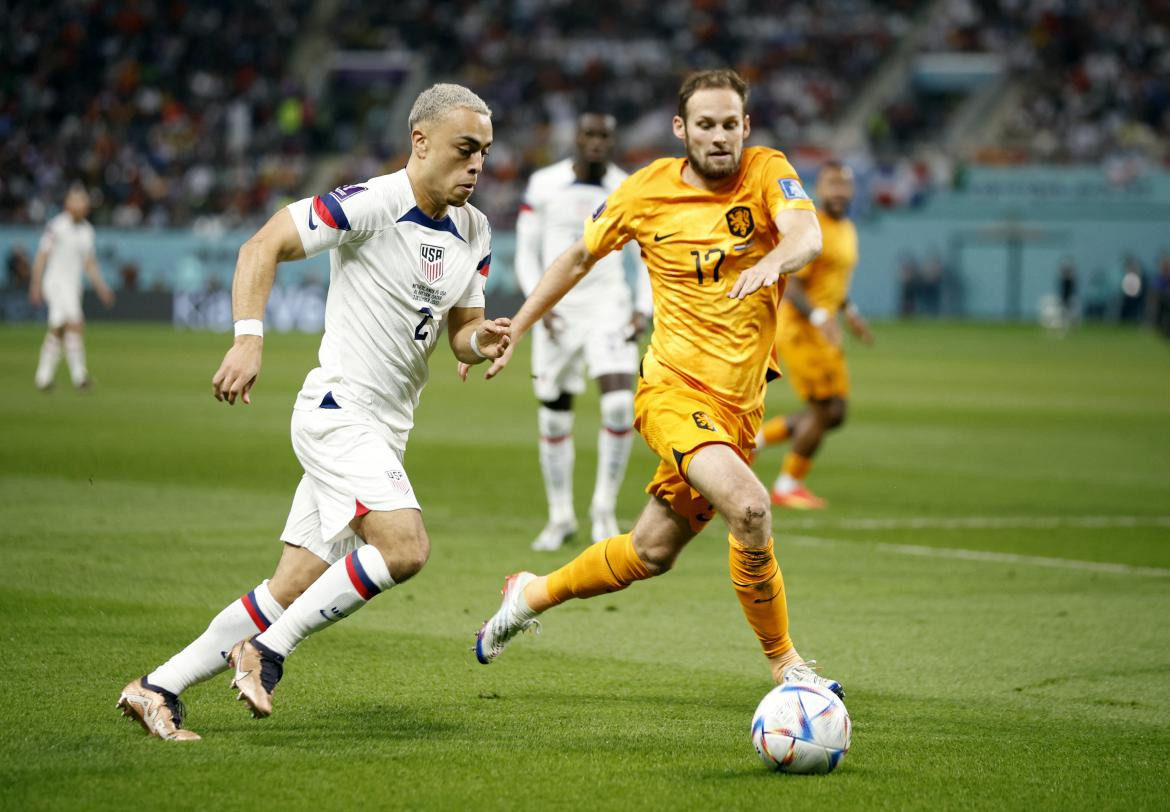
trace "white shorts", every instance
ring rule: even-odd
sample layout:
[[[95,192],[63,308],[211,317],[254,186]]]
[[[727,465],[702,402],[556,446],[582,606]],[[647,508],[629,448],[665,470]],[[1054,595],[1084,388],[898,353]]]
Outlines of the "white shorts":
[[[48,289],[44,290],[44,299],[47,306],[48,316],[48,328],[56,329],[68,324],[79,324],[83,322],[82,303],[82,296],[80,291],[63,291]]]
[[[563,320],[555,341],[551,338],[543,324],[538,322],[533,329],[532,370],[535,396],[542,402],[555,400],[561,393],[580,394],[585,391],[586,368],[591,379],[610,374],[636,374],[639,359],[637,342],[629,339],[629,322],[615,323],[599,322],[591,318],[574,321]]]
[[[281,541],[307,549],[330,565],[362,543],[348,526],[354,518],[370,511],[421,509],[403,466],[401,452],[393,448],[375,428],[345,409],[319,408],[312,410],[293,410],[292,441],[294,452],[306,472],[297,487]]]

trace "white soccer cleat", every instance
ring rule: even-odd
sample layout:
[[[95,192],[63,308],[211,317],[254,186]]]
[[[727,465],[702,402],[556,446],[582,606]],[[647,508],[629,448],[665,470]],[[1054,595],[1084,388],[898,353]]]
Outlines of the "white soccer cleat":
[[[538,576],[530,572],[520,572],[507,577],[502,591],[503,600],[497,612],[481,626],[477,635],[475,649],[477,660],[482,664],[489,664],[499,656],[508,642],[519,633],[529,629],[539,633],[540,622],[528,611],[523,608],[521,604],[524,588]]]
[[[613,537],[619,535],[620,531],[616,517],[612,511],[606,510],[591,510],[591,535],[593,543],[597,543]]]
[[[574,537],[578,529],[576,523],[561,523],[549,521],[530,547],[536,551],[554,551],[559,549],[569,540]]]
[[[844,690],[839,682],[821,676],[814,670],[815,660],[811,660],[791,666],[785,670],[782,680],[783,684],[808,684],[820,687],[830,691],[843,701],[845,694]]]

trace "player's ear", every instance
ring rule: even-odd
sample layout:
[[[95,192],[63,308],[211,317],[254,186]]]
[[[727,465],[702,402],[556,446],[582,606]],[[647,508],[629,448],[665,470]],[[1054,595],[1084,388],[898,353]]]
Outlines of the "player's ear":
[[[420,159],[425,159],[428,147],[428,140],[426,134],[420,129],[416,128],[411,131],[412,153]]]
[[[746,139],[750,133],[750,116],[745,113],[743,121],[743,137]]]
[[[685,121],[681,117],[677,115],[673,117],[672,124],[673,133],[678,138],[685,141],[686,135]]]

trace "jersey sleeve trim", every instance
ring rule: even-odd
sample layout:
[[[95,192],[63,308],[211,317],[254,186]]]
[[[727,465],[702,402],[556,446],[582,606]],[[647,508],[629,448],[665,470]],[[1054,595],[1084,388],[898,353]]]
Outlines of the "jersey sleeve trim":
[[[347,216],[338,201],[332,194],[313,197],[313,209],[319,219],[326,225],[334,229],[350,231],[351,226]]]

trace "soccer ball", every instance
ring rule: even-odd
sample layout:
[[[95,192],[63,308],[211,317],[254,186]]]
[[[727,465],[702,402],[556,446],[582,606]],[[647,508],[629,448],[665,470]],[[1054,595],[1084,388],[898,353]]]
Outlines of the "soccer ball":
[[[851,721],[843,702],[829,690],[809,684],[787,683],[776,687],[764,697],[755,711],[751,731],[752,741],[761,760],[769,767],[780,772],[804,774],[826,774],[837,767],[850,747],[851,737]]]

